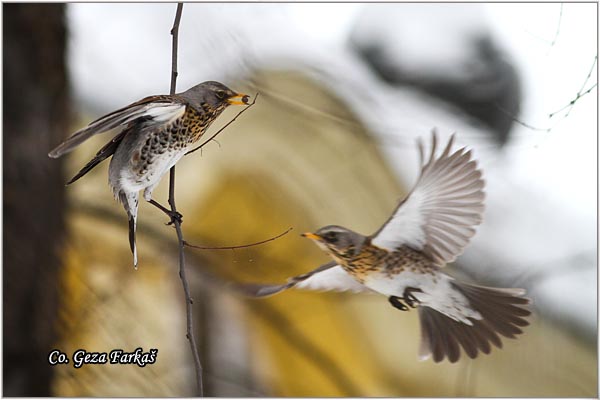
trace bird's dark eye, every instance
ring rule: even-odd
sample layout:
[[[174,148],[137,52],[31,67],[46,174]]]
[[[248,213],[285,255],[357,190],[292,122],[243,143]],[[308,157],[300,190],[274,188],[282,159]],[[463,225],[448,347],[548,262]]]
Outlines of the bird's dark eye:
[[[222,100],[223,99],[224,99],[226,95],[225,91],[221,90],[217,90],[219,91],[216,91],[216,96],[217,98]]]
[[[334,232],[329,232],[324,235],[325,240],[331,243],[333,243],[337,242],[338,238],[336,233]]]

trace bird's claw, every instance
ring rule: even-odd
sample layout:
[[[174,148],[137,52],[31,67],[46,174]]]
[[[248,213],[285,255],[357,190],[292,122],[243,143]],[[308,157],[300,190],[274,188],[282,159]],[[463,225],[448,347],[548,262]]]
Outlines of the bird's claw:
[[[419,302],[418,301],[414,296],[410,295],[409,295],[405,297],[404,300],[408,306],[412,308],[416,308],[417,307]]]
[[[169,216],[171,220],[165,225],[171,225],[177,222],[181,225],[182,223],[183,215],[176,211],[170,211],[166,213],[169,215]]]
[[[422,290],[414,288],[406,288],[403,294],[403,299],[406,304],[412,308],[416,308],[420,303],[420,301],[411,293],[414,292],[422,292]]]
[[[178,212],[168,208],[162,205],[153,199],[149,198],[151,199],[147,199],[148,202],[156,207],[164,213],[170,217],[170,222],[166,223],[166,225],[171,225],[177,222],[181,225],[182,223],[183,215]]]
[[[422,292],[422,290],[415,288],[411,288],[409,287],[405,289],[402,297],[396,296],[390,296],[388,299],[391,305],[398,309],[402,311],[407,311],[411,308],[415,308],[419,306],[420,302],[411,292]]]
[[[391,305],[396,308],[402,311],[407,311],[410,309],[401,301],[404,300],[400,297],[396,296],[390,296],[388,299]]]

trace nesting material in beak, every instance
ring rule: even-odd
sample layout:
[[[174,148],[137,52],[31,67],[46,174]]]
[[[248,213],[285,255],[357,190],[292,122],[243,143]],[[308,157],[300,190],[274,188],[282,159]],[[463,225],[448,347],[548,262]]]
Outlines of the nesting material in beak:
[[[237,94],[234,96],[230,97],[227,101],[230,105],[247,105],[249,100],[249,96],[245,94]]]

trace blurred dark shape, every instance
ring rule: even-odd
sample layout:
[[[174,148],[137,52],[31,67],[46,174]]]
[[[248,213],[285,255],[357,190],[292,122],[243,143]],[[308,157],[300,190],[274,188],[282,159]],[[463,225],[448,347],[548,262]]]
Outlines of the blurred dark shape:
[[[483,15],[473,19],[473,13],[477,15],[479,10],[472,5],[403,5],[395,4],[393,9],[373,7],[361,16],[351,35],[351,45],[383,80],[394,86],[410,86],[453,104],[491,130],[497,143],[504,145],[508,139],[511,127],[520,110],[521,94],[521,82],[516,68],[507,58],[485,25]],[[413,28],[403,29],[415,21],[406,23],[408,19],[420,19],[420,23],[427,27],[426,35],[411,34]],[[406,41],[412,42],[409,46],[419,48],[424,60],[414,60],[410,52],[403,52]],[[455,57],[442,58],[450,50],[439,48],[448,44],[456,49]],[[395,19],[392,24],[379,21],[382,12]],[[442,7],[442,11],[432,10],[432,6]],[[437,52],[443,56],[428,56]]]
[[[47,152],[60,141],[68,130],[68,94],[65,54],[66,35],[65,20],[65,6],[61,4],[3,4],[4,64],[3,80],[4,172],[3,181],[4,187],[3,210],[4,214],[3,337],[4,396],[51,396],[52,368],[46,360],[57,340],[55,329],[58,310],[58,277],[60,265],[58,250],[65,230],[64,215],[64,179],[61,173],[62,162],[48,158]]]

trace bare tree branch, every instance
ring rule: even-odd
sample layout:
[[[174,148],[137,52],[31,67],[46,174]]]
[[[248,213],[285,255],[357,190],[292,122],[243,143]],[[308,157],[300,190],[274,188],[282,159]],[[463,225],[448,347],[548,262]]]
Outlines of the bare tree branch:
[[[510,118],[516,123],[522,126],[532,130],[537,131],[550,132],[552,129],[552,127],[548,128],[544,128],[536,127],[523,121],[519,119],[514,115],[496,103],[494,103],[494,105],[500,112],[504,114]]]
[[[574,99],[572,100],[566,105],[560,109],[550,114],[549,117],[551,118],[557,114],[558,113],[568,108],[570,108],[568,112],[565,115],[566,118],[570,113],[573,107],[578,100],[585,95],[589,93],[594,89],[597,87],[597,83],[593,84],[589,89],[582,93],[578,93]]]
[[[192,308],[193,300],[190,294],[189,284],[187,280],[185,268],[184,240],[181,225],[182,222],[180,214],[177,212],[175,200],[175,165],[170,169],[169,192],[169,197],[168,202],[171,208],[171,221],[176,229],[179,245],[179,275],[181,279],[184,291],[186,303],[187,329],[186,336],[190,344],[195,366],[197,389],[197,394],[203,397],[203,390],[202,369],[193,327],[193,317]],[[172,59],[171,76],[170,95],[175,94],[176,88],[176,81],[178,74],[177,68],[178,40],[179,27],[182,14],[183,3],[178,3],[174,23],[170,33],[172,36]]]
[[[552,48],[555,44],[559,35],[562,21],[563,13],[563,7],[564,3],[562,3],[561,2],[560,7],[559,17],[555,34],[550,44],[550,45]]]
[[[170,93],[171,95],[175,94],[176,90],[176,82],[178,74],[178,70],[177,66],[178,62],[178,43],[179,27],[182,14],[183,3],[178,3],[177,7],[176,14],[173,26],[170,32],[172,36],[172,57],[171,74]]]
[[[584,92],[584,89],[589,80],[596,65],[597,61],[597,55],[596,55],[586,78],[581,88],[577,93],[575,97],[569,103],[557,110],[549,114],[548,117],[551,118],[555,117],[557,113],[558,114],[566,109],[568,109],[567,113],[562,117],[564,118],[568,117],[572,109],[578,100],[582,97],[589,93],[597,87],[597,83],[594,84],[586,90]],[[556,125],[548,128],[544,128],[536,127],[525,122],[519,119],[503,108],[497,104],[495,104],[496,108],[503,113],[509,117],[518,124],[527,128],[535,131],[550,132]]]
[[[215,138],[218,135],[226,128],[231,124],[243,113],[255,104],[257,99],[260,93],[256,93],[254,100],[246,107],[242,110],[232,119],[225,125],[214,134],[207,140],[200,145],[186,153],[186,155],[188,155],[200,149]]]
[[[583,91],[589,80],[596,65],[597,61],[597,54],[594,58],[594,60],[586,78],[580,89],[578,93],[579,94]]]
[[[248,244],[233,246],[211,247],[199,246],[191,244],[184,240],[184,245],[188,247],[204,250],[233,250],[242,248],[246,248],[256,246],[270,242],[275,240],[285,235],[290,232],[293,228],[290,227],[285,231],[273,237],[260,241]]]
[[[550,114],[549,115],[549,119],[553,117],[558,113],[568,108],[569,108],[568,112],[565,115],[566,118],[570,113],[573,107],[578,100],[585,95],[591,92],[597,85],[597,82],[585,91],[584,90],[585,87],[590,78],[593,71],[596,66],[597,60],[597,55],[596,55],[593,62],[589,72],[580,89],[577,93],[574,99],[572,100],[566,105],[560,109]]]

